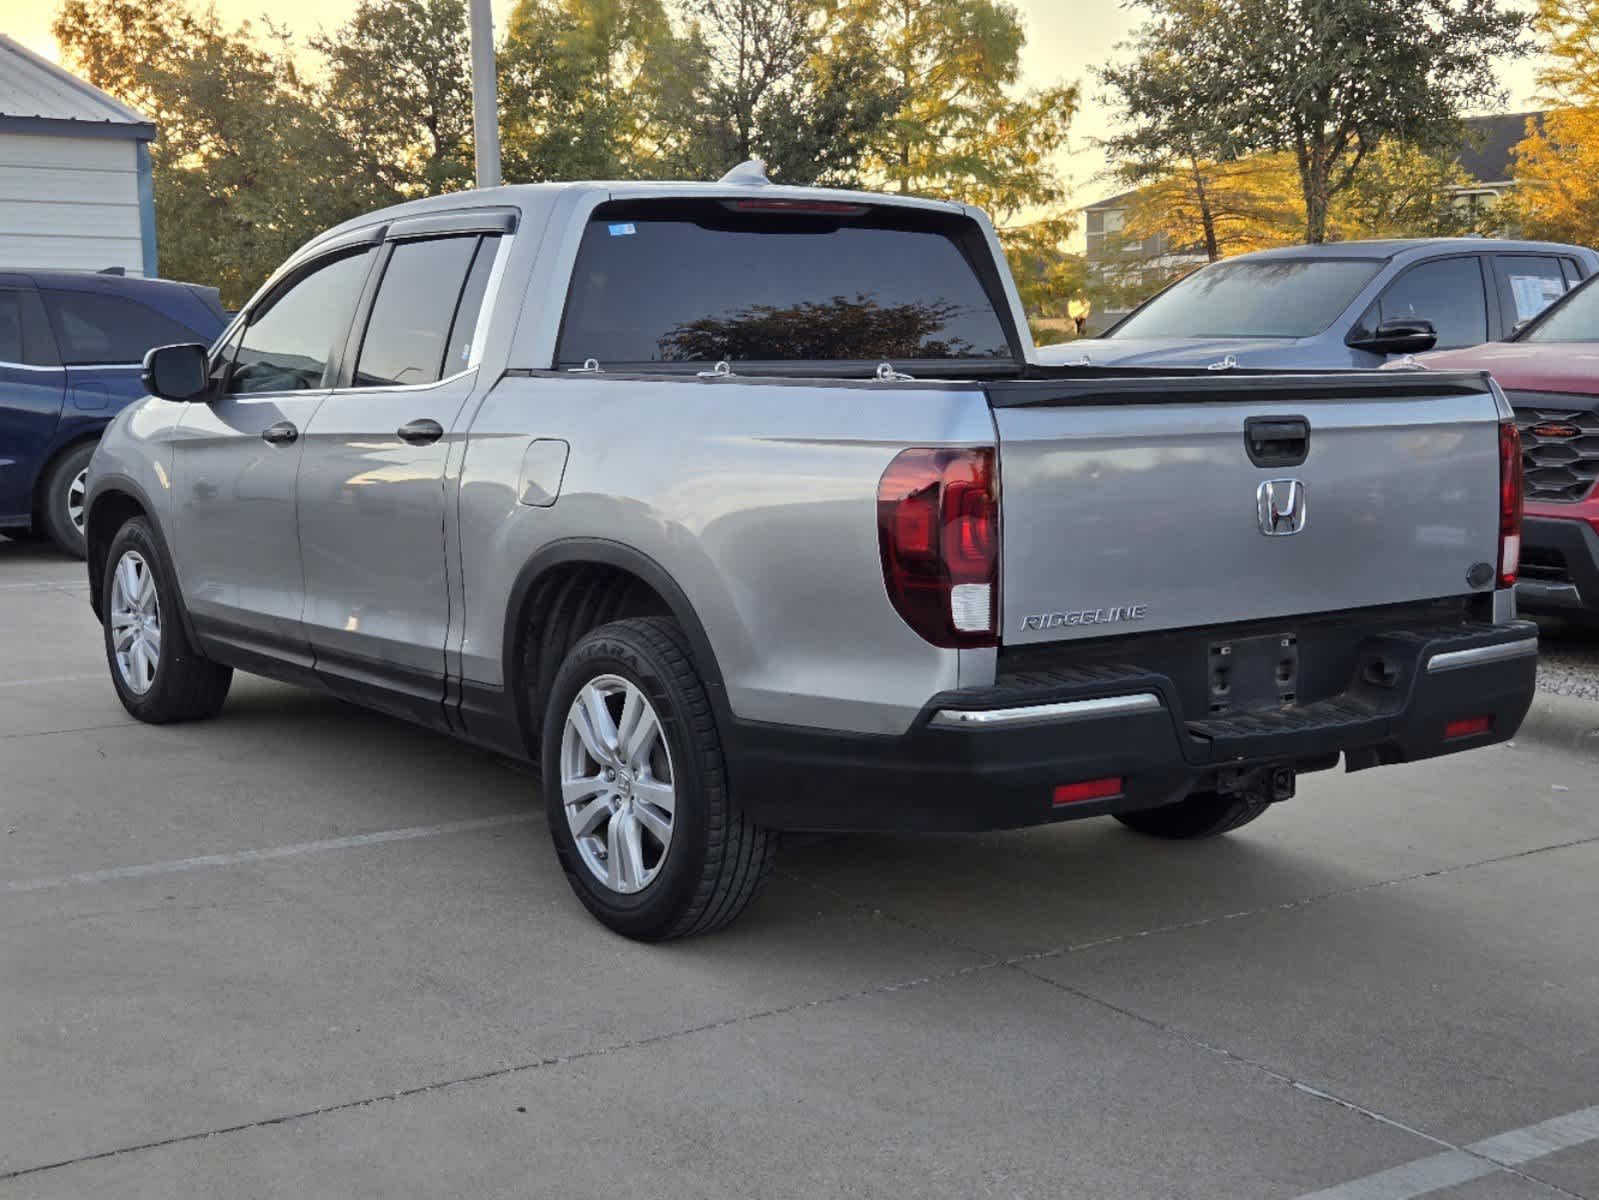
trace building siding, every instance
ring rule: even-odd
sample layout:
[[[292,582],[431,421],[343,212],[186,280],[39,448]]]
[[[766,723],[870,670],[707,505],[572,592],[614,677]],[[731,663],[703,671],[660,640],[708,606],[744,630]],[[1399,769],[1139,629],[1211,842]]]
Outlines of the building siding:
[[[69,268],[94,270],[121,267],[130,275],[144,275],[146,262],[137,156],[138,143],[130,139],[68,137],[0,132],[0,268],[23,269]]]

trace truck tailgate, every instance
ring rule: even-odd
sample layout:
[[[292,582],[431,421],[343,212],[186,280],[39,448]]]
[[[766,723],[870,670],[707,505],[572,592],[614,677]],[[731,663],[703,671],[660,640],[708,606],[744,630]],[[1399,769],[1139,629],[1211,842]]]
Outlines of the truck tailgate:
[[[1482,375],[1392,373],[1307,376],[1115,377],[994,383],[987,388],[997,428],[1002,499],[1001,642],[1020,645],[1347,610],[1492,590],[1498,547],[1499,398]]]

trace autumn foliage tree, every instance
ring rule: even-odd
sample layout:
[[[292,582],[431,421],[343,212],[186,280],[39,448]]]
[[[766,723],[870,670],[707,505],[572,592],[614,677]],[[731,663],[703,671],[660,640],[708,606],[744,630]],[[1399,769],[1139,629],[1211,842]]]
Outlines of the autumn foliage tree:
[[[1517,188],[1508,202],[1511,220],[1528,236],[1585,244],[1599,243],[1599,3],[1594,0],[1540,0],[1535,27],[1547,40],[1547,64],[1539,75],[1543,102],[1550,106],[1541,123],[1531,123],[1524,140],[1515,149]]]
[[[1386,143],[1404,143],[1425,152],[1443,151],[1459,141],[1461,112],[1500,99],[1494,68],[1497,59],[1524,51],[1526,17],[1501,0],[1132,0],[1147,16],[1130,46],[1130,62],[1105,73],[1105,82],[1122,102],[1128,126],[1123,136],[1179,160],[1194,158],[1222,161],[1258,152],[1286,152],[1294,163],[1304,212],[1303,241],[1320,244],[1331,236],[1335,201],[1356,184],[1368,155]]]
[[[1079,259],[1066,248],[1073,222],[1056,162],[1078,100],[1070,85],[1031,91],[1020,85],[1021,21],[1005,0],[516,0],[498,48],[503,175],[508,182],[629,177],[715,178],[752,153],[765,158],[778,182],[856,184],[949,198],[982,206],[994,215],[1030,312],[1061,311],[1083,278]],[[95,83],[151,115],[160,130],[152,152],[163,266],[169,273],[220,284],[228,302],[238,304],[290,250],[332,223],[387,203],[472,185],[470,75],[464,0],[358,0],[347,21],[298,45],[275,27],[227,26],[199,0],[64,0],[54,29],[66,61]]]

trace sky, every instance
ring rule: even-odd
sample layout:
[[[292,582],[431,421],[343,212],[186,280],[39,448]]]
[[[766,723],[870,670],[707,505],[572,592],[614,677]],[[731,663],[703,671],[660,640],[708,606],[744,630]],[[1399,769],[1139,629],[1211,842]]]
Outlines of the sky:
[[[1098,177],[1106,164],[1094,141],[1112,132],[1113,114],[1102,101],[1092,70],[1114,58],[1116,45],[1128,38],[1137,15],[1118,0],[1012,0],[1020,10],[1029,36],[1023,59],[1024,82],[1037,87],[1063,81],[1080,83],[1083,101],[1073,124],[1070,146],[1060,160],[1075,206],[1089,203],[1118,189]],[[274,21],[301,37],[340,25],[356,6],[356,0],[213,0],[224,22],[252,19],[269,10]],[[34,0],[26,14],[14,12],[0,19],[0,29],[51,60],[59,57],[49,26],[56,6],[48,0]],[[1533,107],[1535,63],[1527,59],[1505,67],[1500,80],[1510,94],[1510,111]],[[498,26],[515,0],[492,0]]]

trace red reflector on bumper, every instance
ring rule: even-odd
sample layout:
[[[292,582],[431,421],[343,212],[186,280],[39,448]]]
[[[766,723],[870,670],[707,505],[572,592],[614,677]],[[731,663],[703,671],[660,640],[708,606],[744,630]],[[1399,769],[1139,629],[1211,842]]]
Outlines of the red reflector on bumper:
[[[1492,717],[1485,715],[1454,720],[1446,725],[1444,734],[1445,740],[1450,740],[1479,735],[1490,731],[1493,723]]]
[[[1111,777],[1057,786],[1053,792],[1053,806],[1062,806],[1080,802],[1113,798],[1122,795],[1124,788],[1124,777]]]

